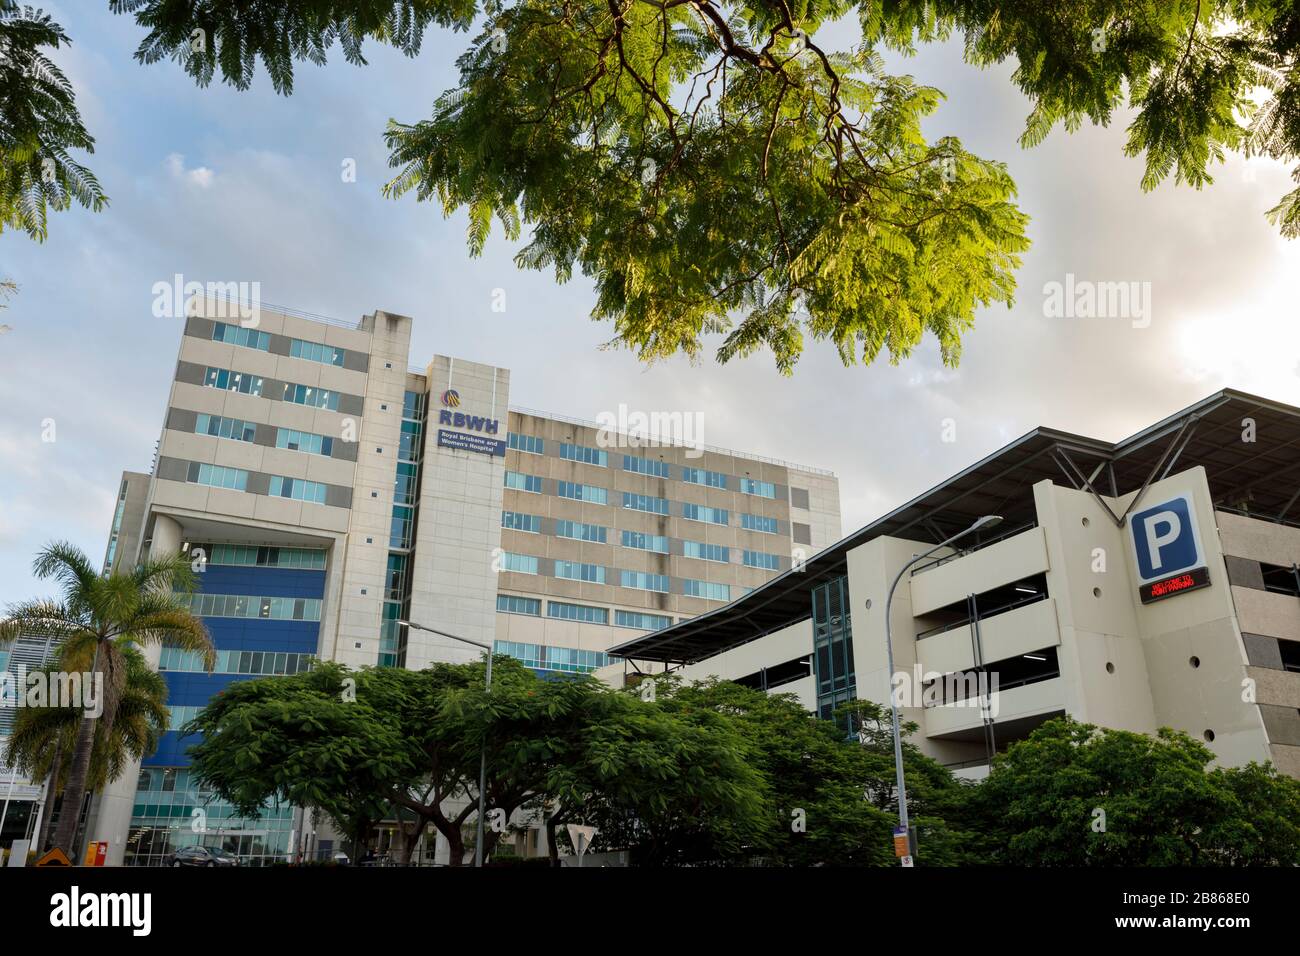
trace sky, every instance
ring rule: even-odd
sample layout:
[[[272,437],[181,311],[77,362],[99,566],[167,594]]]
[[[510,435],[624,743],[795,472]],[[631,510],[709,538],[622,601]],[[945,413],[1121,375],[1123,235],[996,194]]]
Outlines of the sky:
[[[929,47],[891,68],[945,91],[946,101],[925,126],[929,136],[955,135],[975,154],[1007,164],[1031,221],[1015,306],[980,310],[957,369],[943,366],[932,338],[902,363],[845,367],[826,343],[809,343],[792,377],[782,377],[766,352],[720,366],[710,356],[643,365],[628,351],[604,348],[612,329],[590,319],[591,284],[580,276],[561,286],[550,273],[521,271],[498,227],[481,258],[468,256],[463,215],[446,218],[434,204],[383,199],[380,186],[391,176],[381,134],[389,118],[410,122],[428,116],[434,98],[455,83],[454,63],[467,36],[434,29],[415,60],[372,43],[367,67],[349,66],[335,48],[326,67],[298,66],[293,96],[277,96],[262,72],[248,93],[217,84],[201,90],[172,62],[141,66],[131,57],[144,32],[129,18],[85,2],[42,5],[70,32],[74,44],[54,55],[75,86],[82,117],[97,142],[90,164],[112,201],[106,211],[56,213],[43,245],[11,230],[0,235],[0,274],[21,287],[0,321],[0,478],[0,605],[51,593],[29,573],[33,555],[50,540],[68,540],[102,560],[121,471],[149,471],[179,346],[180,322],[152,315],[153,285],[181,273],[187,281],[259,281],[262,301],[350,321],[378,309],[414,316],[413,365],[438,352],[512,369],[512,404],[589,420],[620,407],[698,413],[706,443],[833,470],[840,480],[843,533],[854,530],[1038,425],[1116,441],[1225,386],[1300,405],[1300,244],[1282,239],[1262,215],[1291,186],[1286,166],[1275,161],[1229,159],[1202,192],[1169,184],[1141,192],[1142,161],[1123,157],[1125,115],[1106,128],[1059,131],[1030,151],[1016,145],[1029,105],[1010,80],[1011,65],[981,71],[962,63],[959,42]],[[1050,290],[1077,282],[1129,282],[1150,293],[1140,316],[1104,318],[1059,313]],[[829,48],[856,40],[852,24],[834,24],[814,40]],[[340,174],[354,160],[355,183]]]

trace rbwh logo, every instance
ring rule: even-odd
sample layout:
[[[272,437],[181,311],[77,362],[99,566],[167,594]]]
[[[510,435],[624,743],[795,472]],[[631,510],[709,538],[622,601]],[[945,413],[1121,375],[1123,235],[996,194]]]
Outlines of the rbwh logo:
[[[1181,495],[1136,514],[1130,520],[1131,536],[1135,554],[1139,584],[1145,584],[1200,567],[1205,563],[1195,522],[1193,506],[1189,495]]]

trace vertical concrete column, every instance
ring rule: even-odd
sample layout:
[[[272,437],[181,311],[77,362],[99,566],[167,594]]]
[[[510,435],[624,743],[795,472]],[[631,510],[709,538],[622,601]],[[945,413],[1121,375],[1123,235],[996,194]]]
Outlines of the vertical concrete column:
[[[109,845],[106,865],[119,867],[123,863],[125,843],[129,832],[141,762],[133,761],[124,770],[120,777],[108,785],[99,797],[97,812],[92,816],[88,829],[88,841],[108,841]],[[182,542],[182,527],[176,520],[164,515],[156,515],[149,555],[153,558],[179,553]],[[161,648],[156,644],[141,648],[149,664],[156,669],[159,661]]]

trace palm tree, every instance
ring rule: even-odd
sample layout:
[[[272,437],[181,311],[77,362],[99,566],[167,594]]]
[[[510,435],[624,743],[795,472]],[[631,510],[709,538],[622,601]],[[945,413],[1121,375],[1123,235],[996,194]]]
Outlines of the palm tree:
[[[142,562],[131,572],[100,576],[82,551],[64,541],[43,548],[32,565],[37,578],[56,580],[64,590],[61,600],[36,600],[9,605],[6,619],[0,622],[0,642],[25,634],[52,637],[60,642],[67,661],[89,661],[94,681],[102,682],[103,708],[98,718],[83,709],[70,755],[63,806],[52,844],[73,859],[77,857],[73,846],[80,809],[87,791],[97,724],[105,739],[110,739],[127,678],[127,665],[121,648],[125,642],[140,645],[163,644],[201,653],[208,671],[215,667],[215,654],[205,626],[177,596],[192,593],[196,579],[187,559],[180,554]]]
[[[102,721],[97,728],[86,787],[99,791],[122,775],[130,761],[141,760],[154,752],[168,727],[170,715],[166,704],[167,684],[160,674],[151,668],[140,651],[130,644],[118,648],[125,666],[125,679],[110,729]],[[68,754],[73,752],[82,714],[76,707],[25,707],[18,712],[3,760],[32,780],[49,779],[47,809],[36,842],[37,853],[44,851],[53,816],[53,799],[68,780]],[[43,673],[85,673],[91,661],[61,649],[58,662]]]

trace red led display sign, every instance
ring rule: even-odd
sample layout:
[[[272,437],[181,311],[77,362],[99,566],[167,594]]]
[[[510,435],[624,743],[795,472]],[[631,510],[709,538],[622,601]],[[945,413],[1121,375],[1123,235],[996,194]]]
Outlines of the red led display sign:
[[[1147,604],[1178,594],[1208,586],[1210,582],[1208,568],[1201,567],[1140,586],[1139,592],[1142,603]]]

